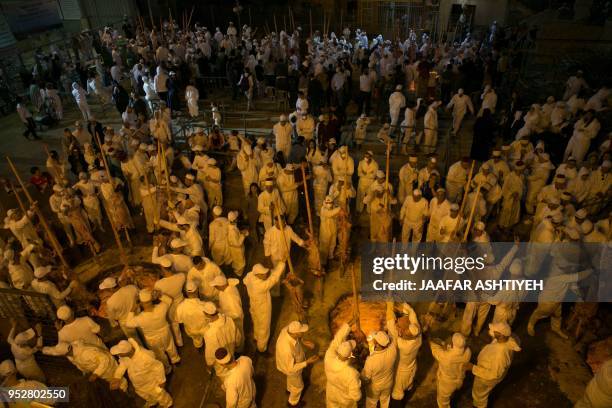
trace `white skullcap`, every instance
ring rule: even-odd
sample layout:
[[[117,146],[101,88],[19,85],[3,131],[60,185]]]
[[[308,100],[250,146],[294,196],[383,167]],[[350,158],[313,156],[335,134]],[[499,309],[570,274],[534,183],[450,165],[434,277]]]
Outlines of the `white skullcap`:
[[[227,285],[228,282],[227,281],[226,277],[222,275],[218,275],[210,281],[210,285],[214,287],[218,287]]]
[[[116,287],[117,283],[115,278],[113,277],[107,277],[99,284],[99,288],[100,290],[109,289]]]
[[[517,259],[514,259],[509,268],[510,275],[517,276],[521,275],[522,273],[522,262],[520,259],[516,258]]]
[[[196,152],[200,152],[204,150],[202,146],[200,145],[196,145],[192,147],[192,151]]]
[[[375,333],[374,333],[372,337],[373,340],[378,344],[383,347],[385,347],[389,344],[390,340],[388,334],[383,331],[379,331]]]
[[[402,86],[403,85],[400,84],[396,85],[395,90],[397,91],[401,91],[402,87]]]
[[[145,303],[153,301],[152,300],[152,294],[151,290],[144,288],[146,289],[141,289],[139,292],[139,299],[141,303]]]
[[[308,331],[309,330],[309,326],[307,324],[303,324],[298,321],[292,321],[287,327],[287,332],[291,334],[304,333]]]
[[[56,183],[53,187],[53,191],[56,192],[60,192],[64,190],[65,189],[61,186],[57,184]]]
[[[430,159],[431,163],[437,163],[437,161],[436,157],[431,157]]]
[[[454,348],[458,348],[462,349],[465,347],[466,343],[466,339],[464,335],[458,332],[453,334],[452,339],[452,344]]]
[[[337,144],[337,142],[335,138],[330,138],[328,142],[330,144]]]
[[[287,116],[285,114],[281,114],[283,115],[280,115],[279,120],[282,121],[287,121]]]
[[[252,269],[252,273],[256,275],[264,275],[268,273],[268,271],[270,270],[259,263],[255,265],[254,265]]]
[[[376,178],[385,178],[385,173],[383,171],[379,170],[376,173]]]
[[[459,205],[455,203],[453,203],[452,205],[451,203],[450,209],[456,211],[460,210],[459,209]]]
[[[2,361],[2,363],[0,363],[0,376],[5,377],[17,372],[15,365],[13,361],[9,359]]]
[[[213,209],[213,213],[214,215],[219,216],[221,215],[223,211],[222,207],[217,205]]]
[[[475,229],[482,231],[486,230],[485,229],[485,225],[484,222],[480,221],[477,221],[475,225]]]
[[[169,178],[170,182],[175,183],[179,182],[178,181],[178,177],[174,175],[171,175]]]
[[[69,320],[73,315],[71,308],[65,305],[63,305],[58,308],[56,312],[57,318],[63,321]]]
[[[343,358],[348,358],[351,356],[352,352],[356,345],[356,342],[353,340],[349,340],[341,343],[338,348],[337,351],[338,356],[342,357]]]
[[[16,344],[21,345],[25,344],[36,336],[36,332],[31,328],[29,328],[29,329],[18,334],[14,337],[14,340]]]
[[[574,228],[569,227],[565,227],[564,230],[565,234],[571,239],[573,240],[577,240],[580,238],[580,234],[578,230]]]
[[[274,184],[273,180],[267,179],[264,182],[264,186],[273,186]]]
[[[113,355],[115,355],[127,353],[133,350],[133,348],[129,341],[125,340],[121,340],[120,342],[115,345],[115,346],[111,347],[110,352]]]
[[[421,190],[417,189],[414,189],[412,193],[415,196],[421,196],[422,194]]]
[[[35,268],[34,272],[34,276],[37,278],[41,278],[47,275],[52,269],[53,268],[49,265],[45,266],[40,266]]]
[[[185,287],[186,292],[191,293],[196,292],[198,288],[198,286],[191,280],[190,280],[186,282]]]
[[[575,217],[579,219],[585,219],[588,215],[588,213],[586,209],[582,208],[578,210],[577,210],[575,214]]]
[[[195,178],[195,176],[193,174],[189,173],[185,175],[185,179],[190,180],[194,180]]]
[[[563,222],[563,215],[559,212],[558,211],[554,213],[551,218],[552,222],[558,224],[562,222]]]
[[[500,333],[502,335],[508,338],[511,334],[511,329],[509,325],[507,323],[503,322],[498,322],[496,323],[490,323],[489,325],[489,329],[494,332]]]
[[[228,214],[228,219],[231,223],[231,221],[235,221],[238,217],[238,211],[230,211]]]
[[[176,249],[184,247],[187,245],[186,241],[183,240],[179,238],[174,238],[170,243],[170,245],[172,249]]]
[[[159,258],[157,263],[162,267],[167,268],[168,268],[172,266],[172,262],[170,258],[168,257],[163,257]]]
[[[205,314],[209,315],[213,315],[217,314],[217,309],[216,305],[212,302],[204,302],[203,306],[203,310]]]
[[[207,163],[209,165],[214,165],[218,162],[213,158],[208,158]]]
[[[232,358],[232,355],[227,351],[228,350],[224,348],[222,349],[226,351],[226,353],[223,358],[219,359],[215,357],[216,362],[222,365],[226,364],[230,362]],[[221,349],[216,349],[219,350]]]

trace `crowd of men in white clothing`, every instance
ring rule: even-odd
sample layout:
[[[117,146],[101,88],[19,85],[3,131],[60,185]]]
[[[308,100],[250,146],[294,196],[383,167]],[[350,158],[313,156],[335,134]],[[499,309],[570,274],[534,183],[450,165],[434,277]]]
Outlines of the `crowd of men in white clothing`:
[[[273,339],[272,307],[281,285],[300,280],[294,267],[297,246],[319,254],[321,266],[333,271],[348,232],[365,221],[371,242],[459,242],[465,234],[470,242],[486,244],[494,237],[512,237],[522,232],[524,241],[551,245],[551,275],[563,275],[563,283],[555,286],[559,298],[590,275],[603,254],[593,254],[591,268],[554,249],[554,242],[608,243],[612,235],[612,132],[604,135],[597,115],[607,110],[611,92],[606,84],[586,99],[588,86],[581,71],[570,77],[559,101],[552,97],[528,110],[499,99],[495,88],[507,70],[508,54],[494,46],[495,32],[481,42],[468,37],[457,44],[434,44],[426,34],[396,42],[345,29],[339,37],[316,34],[305,40],[301,29],[256,37],[251,27],[229,25],[225,33],[197,25],[186,30],[170,24],[160,31],[138,29],[123,51],[117,45],[120,33],[108,27],[99,34],[100,44],[111,57],[113,85],[106,89],[95,74],[87,88],[75,81],[71,93],[84,119],[63,133],[61,153],[49,152],[45,175],[33,168],[31,184],[48,196],[52,222],[62,227],[61,241],[90,250],[94,256],[109,246],[98,237],[109,226],[118,236],[134,232],[142,215],[146,232],[153,237],[150,263],[155,266],[153,284],[143,285],[136,266],[126,266],[122,275],[106,277],[99,282],[96,305],[87,317],[78,306],[74,294],[84,286],[76,280],[65,279],[57,253],[51,253],[42,228],[39,204],[8,211],[3,225],[13,236],[2,244],[2,266],[9,272],[1,287],[46,293],[57,311],[58,343],[43,345],[42,328],[13,321],[8,340],[13,357],[0,363],[3,387],[42,388],[48,379],[36,360],[37,354],[63,356],[91,380],[104,380],[112,390],[127,391],[129,387],[150,406],[171,407],[174,399],[166,389],[168,375],[180,361],[185,334],[223,386],[227,407],[250,408],[257,406],[253,361],[244,352],[251,342],[261,354],[274,342],[276,368],[285,375],[289,407],[303,404],[304,369],[320,360],[304,319],[293,320]],[[419,352],[425,341],[437,363],[436,405],[450,408],[453,394],[462,387],[467,372],[473,375],[472,404],[486,408],[492,390],[503,381],[521,345],[513,330],[521,299],[500,302],[470,302],[465,305],[460,329],[445,341],[428,336],[422,319],[408,303],[387,302],[384,329],[364,335],[356,331],[355,319],[342,325],[321,357],[324,363],[326,407],[389,406],[392,400],[401,402],[413,390]],[[232,58],[226,75],[246,98],[249,111],[272,76],[278,89],[288,77],[268,66],[269,61],[284,62],[296,84],[295,112],[281,115],[266,138],[223,129],[218,106],[211,106],[212,126],[187,133],[185,148],[178,145],[173,122],[181,114],[201,119],[199,72],[221,56]],[[440,106],[452,112],[451,138],[467,131],[463,120],[470,114],[483,121],[503,104],[511,136],[502,144],[491,145],[484,158],[467,156],[449,166],[446,172],[437,152]],[[477,88],[478,101],[460,86],[439,97],[435,80],[423,73],[423,67],[469,75],[466,66],[479,59],[489,68]],[[612,363],[610,359],[596,374],[577,408],[612,406]],[[489,257],[487,267],[514,277],[529,276],[538,259],[516,257],[516,246],[500,260]],[[550,318],[552,331],[563,338],[561,302],[540,302],[529,318],[527,331],[533,337],[538,320]],[[112,97],[122,116],[122,129],[104,128],[91,113],[92,96],[103,102]],[[368,145],[401,146],[402,165],[396,177]],[[243,208],[224,207],[227,175],[239,170]],[[469,336],[478,336],[486,326],[491,339],[473,359]],[[110,344],[103,342],[101,324],[120,329],[126,339]],[[381,120],[370,114],[371,97],[389,96]],[[317,232],[305,228],[304,185]],[[251,264],[246,255],[248,247],[263,249],[266,262]],[[553,134],[566,143],[556,157],[543,134]],[[16,107],[27,130],[32,130],[32,116],[24,102]],[[131,85],[130,99],[123,107],[120,81]],[[347,107],[354,98],[358,115],[348,120]],[[132,68],[124,62],[125,52],[138,56]],[[363,361],[353,358],[363,346],[369,351]],[[368,129],[381,122],[375,138],[368,137]],[[241,292],[248,296],[249,311],[245,314]],[[339,124],[350,122],[351,131],[344,134]],[[245,319],[252,321],[252,331],[245,331]],[[232,75],[236,59],[243,68]],[[418,156],[410,144],[423,146]],[[457,82],[469,88],[469,77]],[[485,320],[493,305],[493,321]]]

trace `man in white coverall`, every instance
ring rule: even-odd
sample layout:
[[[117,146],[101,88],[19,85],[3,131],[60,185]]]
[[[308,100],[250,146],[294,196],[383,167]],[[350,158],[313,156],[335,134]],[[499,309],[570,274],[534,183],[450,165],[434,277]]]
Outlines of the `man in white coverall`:
[[[390,95],[389,100],[389,106],[390,122],[391,126],[396,126],[398,122],[401,109],[406,106],[406,101],[405,97],[402,92],[402,85],[397,85],[394,92]]]
[[[298,321],[292,321],[290,324],[282,329],[278,337],[276,344],[276,365],[277,369],[287,376],[287,392],[289,393],[288,402],[289,406],[298,406],[304,386],[302,375],[303,369],[319,360],[319,356],[314,355],[306,359],[304,349],[304,347],[312,350],[314,347],[314,343],[303,339],[303,335],[307,332],[309,328],[307,324],[303,324]]]
[[[514,352],[522,351],[512,334],[510,326],[506,323],[491,323],[489,326],[489,333],[493,340],[482,349],[478,356],[476,365],[468,363],[466,368],[471,370],[475,377],[472,391],[473,405],[477,408],[487,408],[488,400],[489,395],[495,386],[503,380],[507,373],[512,362]]]
[[[64,342],[71,343],[77,340],[83,340],[83,342],[103,348],[107,347],[99,336],[100,326],[89,317],[86,316],[75,318],[73,312],[70,307],[63,305],[57,309],[56,316],[57,314],[58,319],[63,321],[63,327],[58,332],[58,342]]]
[[[465,376],[465,367],[469,362],[471,358],[471,350],[466,345],[466,338],[460,333],[453,333],[451,345],[440,344],[432,340],[430,343],[431,351],[434,358],[438,363],[437,376],[437,400],[438,408],[450,408],[450,403],[452,395],[455,391],[462,387]]]
[[[378,331],[368,336],[368,342],[370,346],[370,354],[366,359],[361,375],[362,380],[366,385],[366,397],[365,408],[376,408],[380,401],[380,408],[388,408],[389,406],[395,371],[395,365],[397,358],[397,343],[396,338],[389,336],[385,331]]]
[[[265,232],[263,243],[265,256],[270,258],[273,265],[286,262],[290,255],[290,251],[292,242],[296,243],[302,247],[306,247],[306,242],[298,236],[290,226],[286,224],[284,220],[282,222],[282,228],[278,218],[273,226]]]
[[[417,368],[417,355],[422,342],[420,326],[415,312],[410,305],[406,303],[402,305],[401,311],[403,315],[396,321],[393,302],[387,302],[387,310],[386,314],[387,328],[391,336],[396,339],[398,352],[398,361],[395,370],[395,374],[394,383],[391,396],[393,400],[403,401],[406,392],[412,389],[413,383]]]
[[[424,132],[423,149],[425,153],[431,153],[435,151],[437,145],[438,137],[438,117],[437,108],[441,105],[441,101],[435,101],[430,104],[426,113],[424,116]]]
[[[288,121],[286,115],[281,115],[278,122],[273,127],[272,132],[275,137],[276,151],[280,151],[283,152],[284,158],[288,159],[291,148],[291,137],[293,129],[291,124]]]
[[[216,299],[218,295],[217,289],[211,286],[210,283],[217,275],[223,275],[223,273],[217,264],[207,258],[197,256],[192,258],[194,266],[188,271],[187,280],[193,282],[198,286],[199,294],[202,297],[208,300]]]
[[[155,353],[155,357],[164,364],[166,373],[170,372],[172,368],[168,360],[169,356],[171,364],[177,364],[181,359],[177,352],[176,346],[167,319],[168,310],[173,299],[157,290],[141,289],[139,293],[139,298],[142,308],[142,312],[137,315],[131,311],[126,319],[126,326],[140,329],[149,348]],[[157,300],[161,301],[157,304],[152,303]]]
[[[376,178],[376,174],[379,169],[378,163],[373,158],[373,151],[368,151],[364,154],[364,158],[359,162],[357,171],[359,178],[357,190],[356,207],[357,212],[360,213],[363,211],[364,205],[363,201],[370,187]]]
[[[450,202],[459,202],[462,198],[463,190],[467,181],[470,164],[470,158],[465,157],[450,166],[447,174],[445,183],[446,191],[446,196]]]
[[[460,88],[447,105],[445,109],[450,110],[452,107],[453,125],[452,132],[456,135],[460,128],[464,117],[468,110],[473,116],[474,112],[474,108],[472,103],[470,97],[464,94],[464,90]]]
[[[136,394],[145,400],[145,406],[148,407],[158,405],[163,408],[172,406],[173,402],[172,398],[169,393],[165,390],[166,377],[163,364],[155,358],[155,354],[151,351],[142,347],[133,339],[129,338],[127,341],[123,340],[111,348],[110,353],[118,357],[119,365],[114,374],[115,379],[111,385],[111,389],[116,389],[120,387],[124,375],[127,371],[128,378],[134,387]]]
[[[225,348],[232,356],[241,340],[240,335],[232,319],[220,313],[214,303],[210,302],[204,302],[204,313],[209,323],[204,333],[204,339],[205,349],[204,353],[206,364],[212,367],[215,363],[215,353],[218,348]]]
[[[226,279],[224,275],[216,275],[209,284],[218,290],[218,296],[219,308],[222,314],[232,319],[240,335],[240,339],[237,345],[237,350],[241,352],[244,341],[244,332],[243,328],[244,314],[240,294],[237,287],[240,283],[240,280],[234,278]]]
[[[602,364],[595,373],[594,377],[588,384],[582,398],[575,404],[574,408],[604,408],[612,406],[612,358]]]
[[[108,350],[87,344],[80,340],[70,343],[60,343],[54,347],[44,347],[42,351],[45,354],[60,356],[66,356],[70,362],[74,364],[84,375],[88,376],[88,380],[93,383],[98,377],[109,383],[109,387],[113,383],[115,379],[114,375],[118,367],[118,365],[114,357],[110,354]],[[127,381],[122,377],[118,386],[122,391],[126,392],[128,387]]]
[[[234,360],[232,353],[224,348],[220,348],[215,351],[215,359],[216,365],[220,366],[223,373],[223,385],[226,395],[226,408],[256,408],[255,398],[256,394],[256,386],[253,377],[254,372],[252,361],[248,356],[242,356]]]
[[[276,264],[271,273],[269,269],[260,264],[254,265],[252,270],[247,274],[243,281],[248,293],[250,302],[250,311],[253,322],[253,327],[254,337],[257,344],[257,350],[262,353],[266,353],[267,345],[270,335],[270,328],[272,309],[272,304],[270,291],[279,281],[285,269],[285,263],[281,262]]]
[[[421,190],[417,189],[414,189],[411,196],[407,196],[400,211],[400,220],[402,224],[402,243],[413,242],[420,242],[422,238],[425,220],[426,220],[429,213],[429,204],[427,200],[422,198]]]
[[[172,303],[169,308],[167,318],[169,320],[171,329],[174,336],[175,342],[178,347],[182,347],[183,345],[182,334],[176,312],[178,305],[184,300],[183,289],[186,279],[186,273],[178,273],[174,274],[169,268],[173,265],[169,258],[163,258],[160,264],[162,271],[162,277],[155,284],[153,288],[172,298]]]
[[[325,354],[324,361],[326,380],[326,408],[356,408],[358,403],[362,396],[361,389],[361,382],[359,372],[351,365],[350,360],[353,351],[356,345],[355,340],[346,340],[352,328],[348,323],[344,323],[337,331]]]
[[[194,347],[201,348],[203,344],[203,335],[208,325],[208,320],[204,312],[204,306],[205,302],[199,299],[198,294],[198,287],[194,281],[187,281],[185,288],[187,296],[178,306],[176,311],[177,321],[183,324],[187,334],[193,341]]]
[[[128,338],[132,337],[139,342],[137,329],[126,327],[125,322],[129,313],[136,309],[138,301],[138,288],[133,285],[125,285],[115,290],[113,294],[106,300],[106,314],[111,326],[114,327],[119,326],[126,337]],[[112,277],[108,277],[100,283],[99,290],[113,290],[117,285],[116,279]]]

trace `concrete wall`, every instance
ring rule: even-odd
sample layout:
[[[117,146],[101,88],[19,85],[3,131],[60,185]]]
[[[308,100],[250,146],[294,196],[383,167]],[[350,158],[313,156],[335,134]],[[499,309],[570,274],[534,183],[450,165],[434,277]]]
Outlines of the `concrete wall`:
[[[136,15],[136,8],[133,0],[59,0],[58,2],[61,15],[64,20],[64,25],[67,30],[72,31],[79,31],[86,28],[93,28],[103,26],[110,23],[116,23],[123,19],[123,15],[132,16]]]
[[[479,26],[489,26],[493,20],[497,20],[499,25],[503,25],[505,20],[508,6],[508,0],[440,0],[440,10],[439,19],[441,30],[445,32],[448,25],[448,20],[450,16],[451,10],[453,4],[461,4],[474,5],[476,6],[474,19],[474,25]]]

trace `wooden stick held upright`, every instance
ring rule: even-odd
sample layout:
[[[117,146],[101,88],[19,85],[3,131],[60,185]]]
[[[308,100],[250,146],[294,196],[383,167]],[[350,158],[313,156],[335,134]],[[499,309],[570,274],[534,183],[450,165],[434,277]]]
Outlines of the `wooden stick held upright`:
[[[63,255],[62,248],[57,238],[51,229],[40,209],[38,206],[34,206],[34,210],[44,229],[53,248],[56,252],[62,263],[68,270],[70,267],[67,261]],[[7,156],[6,158],[11,169],[25,194],[29,201],[30,205],[33,205],[34,201],[28,191],[20,176],[15,167],[11,159]]]
[[[19,206],[24,215],[26,214],[27,210],[24,205],[23,201],[20,196],[17,190],[13,184],[12,181],[9,180],[9,185],[11,189],[14,193]]]
[[[386,156],[386,160],[385,183],[385,187],[384,198],[385,210],[388,211],[389,205],[389,178],[390,164],[390,160],[391,142],[389,141],[387,143]]]
[[[458,229],[460,225],[467,197],[473,176],[473,173],[475,165],[475,161],[472,161],[471,167],[465,184],[464,189],[462,200],[458,215],[458,221],[453,230],[451,234],[451,240],[454,240]]]
[[[481,184],[479,184],[476,191],[474,200],[470,213],[464,234],[462,242],[468,241],[467,240],[470,231],[470,229],[478,202],[478,200],[481,188]]]
[[[114,237],[117,244],[121,259],[125,266],[128,266],[128,259],[126,254],[118,232],[113,219],[111,216],[110,212],[105,203],[102,204],[105,210],[113,231]],[[94,135],[99,148],[104,163],[105,169],[106,174],[108,178],[114,193],[115,187],[114,178],[112,177],[106,156],[99,138],[98,134],[94,132]]]

